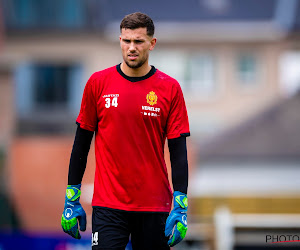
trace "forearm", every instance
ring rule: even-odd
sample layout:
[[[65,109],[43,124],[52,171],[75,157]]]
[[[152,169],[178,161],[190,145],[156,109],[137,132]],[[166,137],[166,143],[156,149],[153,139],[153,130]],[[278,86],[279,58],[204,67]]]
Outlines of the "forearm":
[[[188,182],[188,165],[187,156],[186,137],[178,137],[180,138],[169,139],[168,141],[168,145],[170,153],[170,157],[172,172],[172,179],[173,187],[174,191],[179,191],[183,193],[187,194]]]
[[[85,170],[89,151],[94,132],[83,129],[78,126],[76,132],[75,138],[71,155],[70,160],[68,178],[68,185],[76,185],[81,183]]]
[[[187,158],[186,137],[178,137],[180,138],[169,139],[168,143],[170,154],[171,165],[172,171],[172,179],[174,192],[173,195],[173,204],[174,206],[167,219],[166,224],[165,231],[165,235],[169,238],[168,245],[172,247],[177,244],[184,239],[187,231],[187,216],[188,202],[187,198],[188,176],[188,163]]]

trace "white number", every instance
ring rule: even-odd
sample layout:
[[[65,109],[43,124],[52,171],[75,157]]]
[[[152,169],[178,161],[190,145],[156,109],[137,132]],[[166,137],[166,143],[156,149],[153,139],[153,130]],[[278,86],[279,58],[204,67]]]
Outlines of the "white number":
[[[106,98],[105,100],[106,104],[105,102],[105,107],[108,108],[110,107],[110,98]]]
[[[117,97],[114,97],[112,101],[112,106],[117,107],[118,106]]]
[[[118,102],[116,101],[118,101],[117,97],[115,97],[112,99],[112,103],[110,98],[106,98],[105,101],[106,102],[105,105],[106,108],[110,108],[112,106],[117,107],[118,106]]]
[[[98,232],[95,232],[93,238],[94,242],[98,242]]]
[[[96,233],[92,234],[92,246],[97,245],[98,245],[98,232],[94,232]]]

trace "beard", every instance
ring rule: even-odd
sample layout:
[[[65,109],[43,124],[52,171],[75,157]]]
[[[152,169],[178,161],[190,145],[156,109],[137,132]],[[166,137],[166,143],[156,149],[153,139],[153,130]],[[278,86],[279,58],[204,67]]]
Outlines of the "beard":
[[[142,66],[147,60],[147,56],[146,56],[142,58],[138,61],[130,61],[125,57],[123,58],[127,66],[133,69],[136,69]]]

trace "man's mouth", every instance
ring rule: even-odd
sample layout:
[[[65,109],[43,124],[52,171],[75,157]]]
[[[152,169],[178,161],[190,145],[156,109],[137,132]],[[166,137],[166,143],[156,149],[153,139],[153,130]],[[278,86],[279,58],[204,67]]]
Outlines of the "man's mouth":
[[[138,55],[136,54],[129,54],[128,57],[130,60],[133,60],[137,59]]]

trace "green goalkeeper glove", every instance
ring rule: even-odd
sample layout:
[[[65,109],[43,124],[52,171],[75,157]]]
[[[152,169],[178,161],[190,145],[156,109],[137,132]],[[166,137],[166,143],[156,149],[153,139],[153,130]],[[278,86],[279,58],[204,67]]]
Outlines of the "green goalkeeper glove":
[[[77,239],[81,239],[81,236],[78,229],[78,224],[77,219],[79,222],[81,232],[86,230],[86,214],[79,201],[79,199],[81,194],[80,187],[81,189],[81,184],[77,184],[79,185],[68,185],[67,190],[66,188],[65,204],[63,213],[61,219],[61,225],[64,232],[68,234]]]
[[[184,239],[187,229],[187,212],[188,204],[187,195],[178,191],[175,191],[173,195],[174,197],[174,207],[167,219],[165,229],[165,235],[169,238],[168,245],[172,247],[173,246],[177,244]]]

